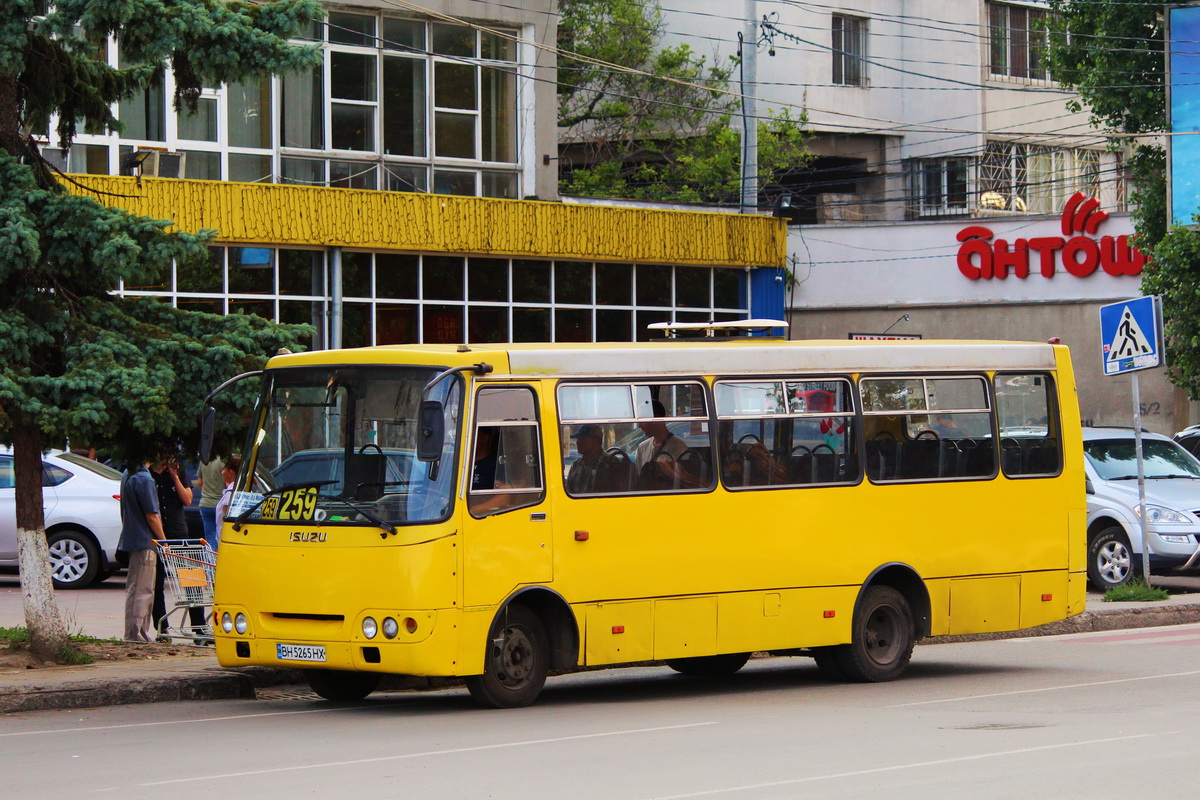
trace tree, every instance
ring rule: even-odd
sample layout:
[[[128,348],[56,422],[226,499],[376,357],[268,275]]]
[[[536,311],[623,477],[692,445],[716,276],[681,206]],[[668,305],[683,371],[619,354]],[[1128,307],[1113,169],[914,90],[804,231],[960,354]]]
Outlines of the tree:
[[[154,280],[175,261],[205,259],[212,232],[170,233],[168,221],[141,218],[66,191],[40,153],[34,134],[46,131],[54,118],[64,147],[82,123],[90,130],[120,130],[112,111],[116,103],[160,81],[169,62],[176,80],[175,106],[193,111],[201,88],[309,66],[321,57],[315,50],[290,46],[286,40],[321,11],[315,0],[278,0],[262,3],[207,0],[56,0],[50,13],[36,0],[0,0],[0,365],[0,442],[13,444],[19,561],[26,619],[33,650],[44,659],[59,659],[68,644],[52,593],[42,505],[40,455],[48,442],[88,443],[130,463],[144,460],[156,443],[196,444],[201,399],[221,380],[257,366],[280,347],[296,348],[307,326],[278,326],[261,318],[184,312],[154,300],[117,298],[110,294],[122,281]],[[115,38],[124,67],[107,64],[106,41]]]
[[[1114,134],[1113,146],[1123,146],[1131,134],[1148,136],[1134,144],[1129,162],[1134,188],[1132,195],[1137,246],[1150,257],[1142,276],[1143,293],[1163,296],[1164,329],[1172,382],[1186,389],[1193,399],[1200,399],[1200,233],[1180,226],[1168,226],[1166,195],[1166,150],[1152,138],[1168,129],[1162,6],[1131,3],[1076,3],[1065,0],[1049,0],[1053,11],[1049,55],[1051,73],[1058,83],[1077,92],[1080,99],[1070,104],[1073,111],[1088,109],[1093,123]],[[1182,4],[1186,0],[1168,0],[1165,5]]]
[[[559,117],[561,152],[568,155],[560,164],[560,190],[569,194],[679,201],[735,202],[740,199],[740,124],[733,124],[738,101],[729,91],[733,65],[709,62],[685,44],[661,48],[664,21],[656,0],[561,0],[559,30]],[[758,121],[760,187],[776,175],[806,164],[811,157],[806,148],[805,115],[795,118],[786,111]]]

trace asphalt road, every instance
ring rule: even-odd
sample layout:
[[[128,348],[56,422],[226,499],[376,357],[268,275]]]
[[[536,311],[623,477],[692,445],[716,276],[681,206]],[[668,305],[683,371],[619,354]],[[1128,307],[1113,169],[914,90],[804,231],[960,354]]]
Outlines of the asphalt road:
[[[331,705],[300,692],[280,692],[255,701],[168,703],[67,712],[37,712],[0,716],[0,761],[6,764],[4,796],[50,798],[277,797],[585,799],[740,798],[1076,798],[1193,795],[1195,742],[1200,736],[1200,624],[1053,637],[920,646],[907,678],[884,685],[829,684],[805,658],[755,660],[731,680],[706,684],[657,667],[598,671],[552,678],[537,706],[511,711],[479,711],[463,690],[375,695],[358,704]]]

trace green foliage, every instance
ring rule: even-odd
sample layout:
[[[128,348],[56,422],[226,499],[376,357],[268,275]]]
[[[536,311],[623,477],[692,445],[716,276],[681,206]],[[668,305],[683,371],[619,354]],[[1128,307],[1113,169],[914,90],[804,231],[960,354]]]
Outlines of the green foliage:
[[[93,637],[81,635],[73,635],[60,643],[54,654],[54,663],[69,665],[84,665],[93,663],[94,658],[77,645],[100,641]],[[0,627],[0,643],[11,650],[26,650],[30,648],[31,642],[29,631],[24,627]]]
[[[1093,124],[1118,134],[1156,134],[1168,128],[1165,88],[1164,32],[1162,24],[1162,5],[1127,3],[1073,3],[1066,0],[1049,0],[1054,13],[1049,54],[1050,72],[1060,84],[1077,92],[1082,100],[1074,109],[1088,108]],[[1145,294],[1163,296],[1164,328],[1171,379],[1194,399],[1200,399],[1200,232],[1168,225],[1164,148],[1156,144],[1137,144],[1129,163],[1134,183],[1136,245],[1151,258],[1143,270],[1142,289]],[[1188,0],[1168,0],[1165,5],[1182,4]],[[1123,140],[1114,140],[1114,146],[1121,146]]]
[[[729,202],[740,198],[740,123],[734,123],[737,101],[727,93],[732,72],[730,64],[709,63],[685,44],[659,48],[663,27],[661,12],[655,0],[564,0],[560,2],[559,47],[585,58],[559,57],[559,123],[567,157],[560,166],[560,190],[567,194],[690,202]],[[805,165],[811,157],[806,148],[805,117],[795,118],[785,111],[759,123],[759,158],[760,186],[777,174]],[[663,77],[674,77],[691,85],[663,81]],[[614,64],[637,72],[613,69]]]
[[[0,442],[11,442],[14,428],[36,426],[43,441],[88,443],[116,458],[139,460],[160,444],[178,443],[194,451],[202,399],[214,386],[238,373],[257,368],[280,348],[299,350],[310,326],[280,326],[255,316],[223,316],[181,311],[149,298],[117,298],[110,293],[121,285],[163,284],[174,261],[184,270],[208,260],[207,244],[213,233],[167,233],[170,222],[139,217],[68,192],[55,180],[26,132],[44,129],[52,114],[60,116],[59,131],[67,144],[81,123],[89,130],[120,129],[112,113],[115,104],[161,79],[168,62],[176,76],[176,106],[193,106],[201,88],[319,64],[319,52],[290,45],[287,40],[322,11],[316,0],[274,0],[262,3],[219,0],[55,0],[51,14],[37,18],[34,0],[0,0],[0,364]],[[122,67],[108,65],[105,41],[111,35],[117,40]]]
[[[1122,585],[1108,589],[1103,596],[1104,602],[1142,602],[1161,601],[1169,599],[1170,593],[1164,588],[1158,588],[1150,587],[1144,580],[1139,578]]]
[[[179,442],[194,452],[201,401],[211,388],[233,375],[256,368],[281,347],[297,350],[309,326],[280,326],[255,316],[223,316],[183,311],[149,298],[115,298],[108,293],[121,280],[136,284],[155,284],[170,266],[170,260],[208,259],[204,236],[166,233],[166,222],[136,217],[85,198],[35,186],[29,170],[7,155],[0,155],[0,184],[14,187],[0,198],[0,213],[5,220],[0,251],[0,361],[9,366],[0,375],[0,440],[10,441],[12,426],[20,419],[35,420],[47,441],[86,442],[117,458],[144,459],[158,442]]]
[[[27,644],[29,640],[29,633],[27,628],[18,626],[12,627],[0,627],[0,643],[3,643],[10,647]]]

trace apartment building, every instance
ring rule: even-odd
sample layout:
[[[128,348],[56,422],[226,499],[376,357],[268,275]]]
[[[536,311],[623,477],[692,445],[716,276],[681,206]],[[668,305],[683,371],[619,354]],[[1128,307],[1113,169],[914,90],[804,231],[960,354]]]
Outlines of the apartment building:
[[[736,55],[745,18],[758,20],[754,93],[760,115],[774,108],[804,109],[812,132],[813,163],[766,187],[768,194],[791,193],[795,210],[787,243],[791,336],[843,338],[855,334],[1042,340],[1057,336],[1074,352],[1083,418],[1095,424],[1131,424],[1130,379],[1103,376],[1098,306],[1140,295],[1141,256],[1129,243],[1128,185],[1123,159],[1069,102],[1044,60],[1046,3],[1017,0],[832,0],[828,2],[753,0],[730,4],[709,0],[662,0],[668,40],[720,59]],[[1157,370],[1141,375],[1143,423],[1167,434],[1190,422],[1186,398]]]

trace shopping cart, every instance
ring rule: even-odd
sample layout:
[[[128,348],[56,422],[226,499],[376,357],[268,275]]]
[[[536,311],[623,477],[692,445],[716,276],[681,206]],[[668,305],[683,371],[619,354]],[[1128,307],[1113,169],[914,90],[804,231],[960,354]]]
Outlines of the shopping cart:
[[[184,540],[159,540],[158,556],[163,560],[166,581],[174,600],[174,605],[168,610],[165,618],[167,636],[189,638],[197,642],[206,641],[210,643],[213,636],[211,610],[213,602],[213,583],[216,555],[205,539],[188,539]],[[205,624],[201,625],[192,624],[189,609],[203,609]]]

